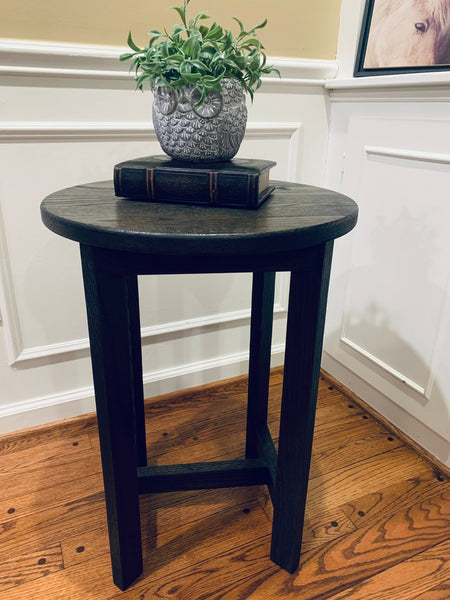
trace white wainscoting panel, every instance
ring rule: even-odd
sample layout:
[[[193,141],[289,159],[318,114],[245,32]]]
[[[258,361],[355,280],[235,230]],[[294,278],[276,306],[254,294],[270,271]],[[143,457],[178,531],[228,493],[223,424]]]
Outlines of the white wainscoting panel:
[[[3,386],[0,395],[0,433],[80,414],[94,409],[91,371],[78,245],[49,232],[41,223],[39,209],[41,199],[55,190],[82,183],[111,179],[113,165],[128,158],[162,153],[150,121],[152,94],[134,91],[132,79],[117,60],[120,49],[29,43],[0,39],[1,106],[0,139],[0,371]],[[248,355],[251,277],[245,274],[140,277],[141,313],[145,394],[152,395],[237,375],[246,371]],[[276,59],[286,75],[283,82],[267,81],[249,109],[248,129],[239,156],[276,160],[272,175],[275,179],[321,184],[324,172],[328,129],[324,79],[335,71],[335,61],[299,61]],[[288,274],[279,274],[277,281],[272,355],[274,365],[282,363],[288,286]]]
[[[328,185],[347,193],[358,202],[361,211],[358,224],[352,235],[337,243],[326,332],[324,366],[377,408],[389,417],[401,428],[436,454],[445,462],[450,461],[450,404],[448,367],[443,367],[450,352],[450,238],[447,225],[450,219],[450,120],[444,110],[434,113],[423,107],[380,104],[368,111],[364,104],[333,105],[335,120],[330,141]],[[424,442],[417,433],[422,425],[429,429],[429,440]],[[387,399],[400,407],[397,411],[386,408]],[[411,415],[402,417],[402,410]]]

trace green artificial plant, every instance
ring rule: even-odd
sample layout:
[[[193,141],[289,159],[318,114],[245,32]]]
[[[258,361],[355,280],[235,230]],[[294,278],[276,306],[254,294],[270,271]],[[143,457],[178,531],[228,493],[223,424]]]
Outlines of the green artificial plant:
[[[254,93],[261,85],[261,76],[274,72],[280,75],[278,69],[267,65],[263,46],[257,38],[257,31],[267,25],[267,19],[247,31],[239,18],[233,17],[240,29],[236,37],[230,29],[226,30],[214,21],[209,27],[203,22],[210,17],[202,11],[188,21],[186,13],[190,0],[185,0],[182,7],[172,7],[180,16],[182,24],[176,24],[170,34],[153,29],[148,33],[151,37],[147,46],[140,48],[133,40],[130,32],[128,38],[128,45],[133,52],[121,54],[120,61],[132,60],[130,69],[136,70],[136,87],[142,90],[146,80],[152,90],[156,86],[168,87],[176,90],[189,85],[194,85],[200,94],[199,105],[203,102],[210,91],[221,91],[221,79],[226,78],[234,78],[239,80],[243,88],[253,99]]]

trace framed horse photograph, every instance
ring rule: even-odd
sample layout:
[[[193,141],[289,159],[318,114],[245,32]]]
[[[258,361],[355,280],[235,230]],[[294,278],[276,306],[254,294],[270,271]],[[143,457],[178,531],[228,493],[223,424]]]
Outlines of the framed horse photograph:
[[[354,77],[441,70],[450,70],[450,0],[366,0],[354,72]]]

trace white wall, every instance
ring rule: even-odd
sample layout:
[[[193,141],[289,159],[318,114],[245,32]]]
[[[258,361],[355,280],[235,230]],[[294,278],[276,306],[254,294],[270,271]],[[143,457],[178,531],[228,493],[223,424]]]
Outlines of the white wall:
[[[117,59],[120,49],[19,42],[5,39],[0,42],[0,359],[0,433],[92,411],[94,406],[81,273],[77,245],[48,231],[40,222],[39,207],[42,198],[58,189],[91,181],[111,179],[113,164],[128,158],[161,153],[151,125],[151,94],[134,91],[134,82]],[[199,276],[140,278],[143,335],[145,392],[148,396],[236,375],[246,370],[249,336],[250,278],[246,275]],[[328,103],[323,81],[335,74],[336,62],[273,59],[283,72],[283,81],[267,80],[250,108],[248,129],[239,156],[275,159],[274,178],[317,184],[323,183],[328,132]],[[282,363],[288,279],[282,274],[277,283],[273,356],[273,365]]]
[[[342,9],[346,17],[342,22],[338,56],[340,77],[327,83],[331,103],[330,134],[326,185],[354,197],[360,208],[360,220],[354,232],[336,243],[322,366],[443,462],[450,466],[450,371],[447,364],[450,351],[450,239],[448,227],[450,215],[450,72],[362,78],[357,80],[351,78],[362,4],[359,0],[345,0]]]

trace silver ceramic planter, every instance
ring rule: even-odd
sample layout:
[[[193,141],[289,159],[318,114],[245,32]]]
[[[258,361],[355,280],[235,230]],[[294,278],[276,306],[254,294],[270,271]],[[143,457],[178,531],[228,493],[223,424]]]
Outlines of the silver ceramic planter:
[[[211,92],[200,106],[195,106],[201,94],[192,85],[177,91],[161,86],[155,88],[153,106],[153,122],[158,140],[165,153],[175,159],[202,162],[229,160],[235,156],[244,137],[247,119],[247,111],[244,92],[238,79],[224,78],[221,82],[222,92]]]

